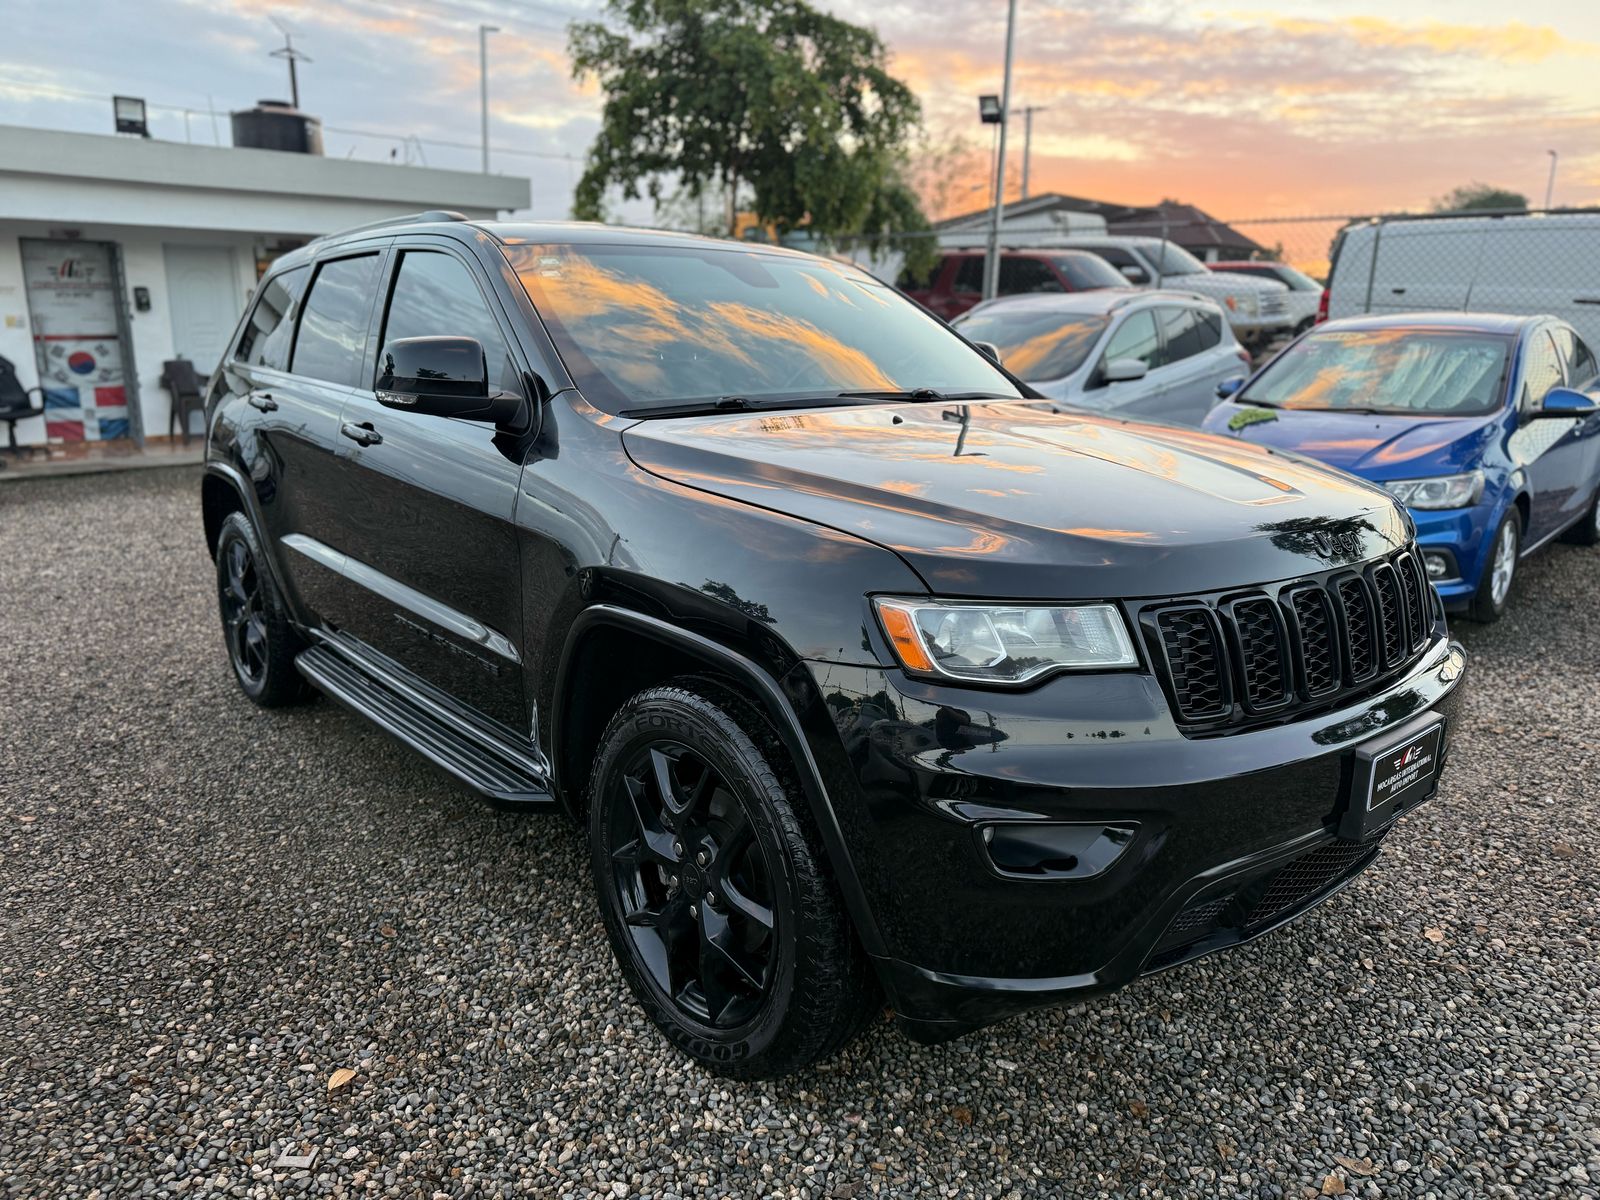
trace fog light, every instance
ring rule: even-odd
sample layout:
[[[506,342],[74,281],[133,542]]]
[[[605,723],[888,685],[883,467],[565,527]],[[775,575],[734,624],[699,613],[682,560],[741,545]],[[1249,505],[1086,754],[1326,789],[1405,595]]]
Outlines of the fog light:
[[[1444,555],[1431,552],[1424,552],[1423,556],[1427,575],[1430,580],[1441,580],[1449,577],[1451,566],[1449,561]]]
[[[1001,874],[1009,876],[1085,879],[1099,875],[1109,868],[1130,846],[1137,831],[1137,825],[1116,825],[1015,822],[980,827],[980,836],[992,866]]]

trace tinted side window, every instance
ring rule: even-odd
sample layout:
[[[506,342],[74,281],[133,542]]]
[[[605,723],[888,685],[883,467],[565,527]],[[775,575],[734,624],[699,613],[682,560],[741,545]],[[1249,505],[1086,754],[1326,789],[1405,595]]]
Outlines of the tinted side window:
[[[1593,354],[1587,346],[1572,330],[1559,328],[1553,331],[1556,345],[1564,362],[1568,386],[1586,389],[1593,383],[1600,369]]]
[[[379,258],[375,253],[323,263],[319,268],[301,312],[291,367],[294,373],[347,386],[357,386],[362,373],[361,362]]]
[[[1164,306],[1157,310],[1165,342],[1164,361],[1170,363],[1179,361],[1198,354],[1205,348],[1202,339],[1202,329],[1197,319],[1199,315],[1196,310],[1184,307]]]
[[[1141,310],[1128,316],[1111,336],[1102,357],[1102,363],[1128,358],[1141,360],[1152,368],[1159,365],[1158,353],[1159,347],[1156,325],[1150,310]]]
[[[1000,294],[1013,294],[1039,292],[1059,292],[1063,290],[1062,285],[1048,265],[1041,260],[1030,258],[1001,257],[998,289]]]
[[[1118,247],[1095,247],[1091,248],[1093,252],[1103,258],[1120,272],[1123,267],[1132,267],[1138,272],[1137,276],[1123,276],[1134,282],[1148,282],[1149,275],[1143,264],[1128,250]]]
[[[1524,353],[1521,404],[1524,412],[1537,409],[1550,389],[1563,383],[1562,364],[1548,333],[1541,330],[1533,334]]]
[[[470,269],[456,257],[441,252],[407,251],[400,260],[384,324],[380,347],[403,338],[430,336],[474,337],[483,346],[491,384],[504,384],[509,354],[499,326],[486,303]]]
[[[287,369],[293,331],[292,308],[302,295],[309,272],[309,266],[302,266],[281,273],[271,278],[263,285],[239,341],[236,358],[245,363],[277,369]]]
[[[952,287],[953,291],[959,293],[981,293],[983,284],[983,258],[979,256],[968,256],[961,259]]]
[[[1202,350],[1214,348],[1222,342],[1223,328],[1223,319],[1221,313],[1213,310],[1195,310],[1195,317]]]

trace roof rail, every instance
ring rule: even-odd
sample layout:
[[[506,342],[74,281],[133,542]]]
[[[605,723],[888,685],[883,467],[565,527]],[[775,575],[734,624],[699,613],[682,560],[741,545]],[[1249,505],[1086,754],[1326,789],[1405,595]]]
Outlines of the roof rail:
[[[319,236],[312,241],[319,241],[393,226],[435,222],[466,222],[471,219],[459,211],[436,209],[386,218]]]

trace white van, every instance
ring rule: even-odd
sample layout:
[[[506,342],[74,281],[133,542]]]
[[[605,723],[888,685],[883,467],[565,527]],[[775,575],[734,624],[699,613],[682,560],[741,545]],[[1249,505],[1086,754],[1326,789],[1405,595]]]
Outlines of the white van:
[[[1456,216],[1378,219],[1344,227],[1335,242],[1329,288],[1329,317],[1436,310],[1558,316],[1572,324],[1589,344],[1600,344],[1600,211],[1496,216]]]

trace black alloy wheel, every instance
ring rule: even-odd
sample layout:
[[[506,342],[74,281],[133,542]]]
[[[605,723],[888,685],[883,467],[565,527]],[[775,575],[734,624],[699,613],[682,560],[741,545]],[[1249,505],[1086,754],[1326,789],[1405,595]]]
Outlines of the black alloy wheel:
[[[224,549],[219,562],[219,587],[222,616],[231,662],[245,688],[259,688],[267,671],[267,630],[261,576],[251,549],[243,539],[232,539]]]
[[[215,553],[219,610],[230,663],[236,679],[245,695],[261,707],[275,707],[297,702],[312,694],[309,686],[294,666],[294,658],[306,645],[289,620],[264,559],[255,530],[243,512],[233,512],[225,518],[219,530]]]
[[[776,939],[770,871],[742,804],[714,767],[684,744],[664,741],[640,747],[617,780],[621,796],[610,811],[609,836],[613,880],[633,942],[656,987],[690,1018],[716,1029],[735,1029],[751,1021],[773,983]]]
[[[624,703],[599,739],[587,794],[591,864],[607,934],[625,979],[646,1014],[678,1048],[712,1071],[741,1079],[769,1078],[798,1070],[841,1049],[878,1010],[878,985],[854,934],[790,754],[762,711],[722,682],[691,676],[646,689]]]

